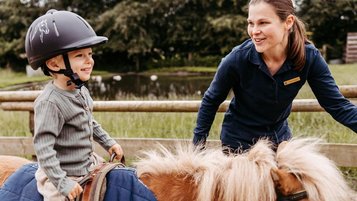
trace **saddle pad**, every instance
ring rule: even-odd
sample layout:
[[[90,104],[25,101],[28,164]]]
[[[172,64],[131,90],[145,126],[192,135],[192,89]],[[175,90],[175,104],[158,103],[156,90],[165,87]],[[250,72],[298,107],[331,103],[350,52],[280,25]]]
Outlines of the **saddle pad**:
[[[126,167],[127,168],[116,168],[110,171],[107,175],[107,187],[105,195],[104,201],[111,201],[115,200],[122,201],[158,201],[154,195],[137,177],[135,169]]]
[[[36,184],[35,173],[38,168],[38,163],[31,163],[23,166],[14,173],[6,180],[4,184],[0,189],[0,200],[3,201],[42,201],[43,199],[42,195],[38,193]]]
[[[115,200],[122,201],[157,201],[155,197],[151,191],[137,178],[136,174],[135,169],[129,168],[117,168],[110,171],[106,176],[107,180],[107,189],[105,195],[104,201],[111,201]],[[0,201],[43,201],[42,195],[38,193],[37,188],[35,176],[35,172],[37,171],[38,167],[38,163],[31,163],[25,165],[19,169],[7,179],[3,186],[0,189]]]

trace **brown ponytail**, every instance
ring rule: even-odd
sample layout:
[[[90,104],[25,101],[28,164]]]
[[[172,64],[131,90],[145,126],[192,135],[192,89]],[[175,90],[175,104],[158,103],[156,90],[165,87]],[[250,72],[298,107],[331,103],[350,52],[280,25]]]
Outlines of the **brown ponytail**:
[[[296,70],[300,71],[304,67],[306,58],[305,53],[305,43],[308,42],[306,35],[305,25],[304,24],[299,18],[295,16],[295,22],[290,33],[288,41],[288,58],[292,60],[294,64],[294,70]]]
[[[251,0],[249,4],[250,5],[262,2],[264,2],[270,5],[275,9],[276,13],[281,20],[285,21],[289,15],[294,15],[295,21],[293,26],[290,31],[288,39],[288,46],[287,55],[288,59],[292,60],[294,65],[294,70],[300,71],[304,67],[306,59],[305,50],[305,43],[310,41],[307,40],[305,26],[303,22],[296,16],[292,0]]]

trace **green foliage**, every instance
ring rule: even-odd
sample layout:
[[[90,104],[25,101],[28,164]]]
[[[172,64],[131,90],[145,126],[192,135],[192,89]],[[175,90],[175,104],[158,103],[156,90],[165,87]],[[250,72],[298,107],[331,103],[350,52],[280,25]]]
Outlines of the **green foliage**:
[[[100,0],[96,1],[78,0],[1,0],[0,5],[0,66],[10,68],[21,67],[25,65],[24,42],[26,32],[32,21],[52,8],[59,10],[67,10],[75,12],[88,20],[98,34],[109,37],[109,42],[95,50],[96,58],[102,66],[109,66],[122,71],[141,71],[147,69],[148,65],[155,66],[150,64],[171,63],[186,65],[206,65],[206,59],[200,60],[196,58],[221,57],[248,37],[246,29],[247,4],[249,0],[115,0]],[[346,38],[346,32],[357,31],[356,1],[352,0],[337,1],[333,0],[295,0],[300,16],[308,24],[308,31],[312,32],[312,39],[319,48],[324,44],[329,44],[329,58],[341,58]]]
[[[312,40],[318,48],[322,46],[322,45],[327,44],[329,48],[328,51],[328,59],[342,58],[345,42],[346,44],[346,37],[348,32],[357,32],[357,2],[353,0],[297,0],[297,4],[300,6],[299,14],[307,26],[307,30],[313,33]]]
[[[28,14],[32,12],[37,13],[36,10],[29,7],[26,9],[20,9],[18,10],[14,8],[25,6],[19,1],[5,0],[0,2],[0,10],[1,8],[0,17],[0,66],[12,67],[13,63],[18,63],[18,60],[23,60],[24,46],[24,40],[26,32],[24,31],[30,24],[32,20]]]
[[[245,18],[241,15],[243,11],[237,12],[244,4],[239,1],[197,1],[177,0],[173,1],[159,0],[140,1],[124,0],[116,5],[114,8],[105,12],[98,18],[96,27],[99,32],[107,36],[112,40],[117,42],[107,44],[106,48],[113,52],[118,52],[127,51],[129,57],[135,59],[139,69],[140,65],[138,57],[144,59],[144,62],[150,60],[162,60],[176,58],[183,59],[192,53],[205,55],[210,54],[218,54],[225,53],[245,37],[245,27],[243,31],[242,26],[245,22]]]
[[[28,28],[35,19],[46,12],[48,10],[54,8],[58,10],[68,10],[76,12],[83,16],[85,19],[95,18],[101,9],[107,9],[114,4],[116,4],[116,1],[112,0],[91,1],[79,0],[66,0],[62,1],[52,0],[48,0],[44,1],[40,0],[1,0],[0,5],[0,66],[15,69],[19,69],[23,70],[26,63],[24,45],[26,33]]]

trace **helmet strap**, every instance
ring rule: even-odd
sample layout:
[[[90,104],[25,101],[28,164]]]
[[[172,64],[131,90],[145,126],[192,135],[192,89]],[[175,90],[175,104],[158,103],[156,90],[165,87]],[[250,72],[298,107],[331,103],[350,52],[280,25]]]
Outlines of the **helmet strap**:
[[[84,84],[85,83],[81,80],[80,79],[77,73],[74,73],[72,69],[69,61],[68,55],[69,54],[66,53],[62,54],[66,69],[64,75],[70,78],[69,82],[68,80],[67,82],[67,86],[71,85],[71,82],[75,84],[77,89],[80,89]]]
[[[69,86],[73,83],[75,84],[77,89],[80,89],[84,84],[85,83],[81,80],[80,79],[77,73],[74,73],[72,69],[69,61],[68,54],[66,53],[64,53],[62,54],[64,62],[66,69],[61,69],[58,71],[54,71],[48,68],[46,69],[49,71],[53,73],[63,74],[71,79],[67,81],[67,86]]]

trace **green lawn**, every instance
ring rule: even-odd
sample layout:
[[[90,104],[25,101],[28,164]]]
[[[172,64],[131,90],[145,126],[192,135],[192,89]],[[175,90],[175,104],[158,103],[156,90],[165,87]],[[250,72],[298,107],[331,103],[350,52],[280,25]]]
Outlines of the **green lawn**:
[[[109,132],[112,137],[135,137],[158,138],[185,138],[191,139],[197,115],[196,113],[132,113],[95,112],[94,115],[97,121],[102,124],[103,128]],[[289,119],[290,126],[295,136],[312,136],[324,139],[328,142],[351,143],[357,144],[357,135],[352,131],[333,120],[326,112],[316,112],[312,113],[302,112],[293,112]],[[0,123],[2,136],[31,136],[29,128],[29,116],[28,112],[10,112],[0,110]],[[352,65],[334,65],[330,66],[333,75],[339,85],[346,85],[357,84],[357,64]],[[35,78],[27,78],[24,73],[15,73],[5,70],[0,70],[0,86],[7,86],[11,83],[18,83],[30,81]],[[223,113],[218,113],[211,130],[210,139],[219,139],[220,129],[223,117]],[[354,189],[357,190],[357,168],[343,168],[343,173],[348,179]],[[297,98],[314,98],[308,86],[304,86]],[[165,69],[164,72],[176,72],[185,70],[177,69]],[[96,72],[99,74],[106,74],[106,72]],[[189,68],[191,73],[195,68]],[[216,68],[208,68],[212,70]]]
[[[195,124],[197,113],[123,113],[101,112],[95,112],[95,117],[110,134],[116,137],[146,137],[191,138]],[[292,130],[295,136],[315,136],[323,138],[330,142],[342,142],[357,143],[357,135],[353,132],[333,120],[327,113],[323,112],[305,113],[307,112],[296,112],[291,114],[289,119]],[[28,127],[28,116],[27,112],[16,112],[0,111],[0,123],[2,130],[1,136],[19,136],[30,135]],[[357,64],[351,65],[331,65],[330,69],[338,84],[343,85],[357,84]],[[14,73],[8,70],[0,70],[0,86],[6,85],[3,83],[16,83],[27,82],[34,79],[26,77],[25,73]],[[211,73],[216,68],[202,68],[185,67],[183,68],[169,68],[157,70],[161,72],[179,72],[177,71],[201,72],[204,70]],[[223,117],[223,113],[218,113],[211,130],[210,139],[219,139],[220,128]],[[310,88],[304,85],[297,98],[313,98]],[[95,71],[94,74],[105,74],[108,72],[100,71]]]

